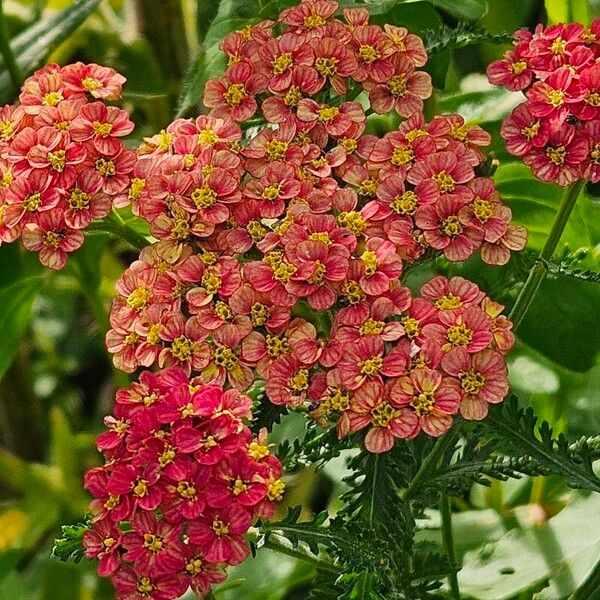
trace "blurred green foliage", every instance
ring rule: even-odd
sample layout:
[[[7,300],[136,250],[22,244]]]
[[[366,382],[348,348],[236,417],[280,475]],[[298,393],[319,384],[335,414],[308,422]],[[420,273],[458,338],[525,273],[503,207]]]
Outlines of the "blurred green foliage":
[[[77,522],[85,512],[88,500],[80,484],[84,470],[99,461],[92,441],[102,426],[102,416],[110,411],[115,387],[126,384],[129,378],[114,371],[102,344],[115,281],[134,257],[124,243],[99,234],[89,238],[65,271],[52,275],[42,271],[35,258],[13,245],[0,247],[0,600],[100,600],[114,597],[109,585],[96,577],[92,563],[64,564],[50,558],[50,549],[62,523]],[[259,19],[275,17],[288,0],[6,0],[4,7],[19,65],[27,73],[45,61],[91,61],[111,65],[129,78],[123,103],[138,125],[128,143],[134,148],[142,138],[165,127],[174,116],[198,113],[203,84],[225,67],[217,45],[227,33]],[[464,591],[481,600],[555,600],[566,597],[585,580],[599,554],[598,500],[568,489],[557,477],[500,481],[487,488],[475,485],[468,495],[456,500],[455,534],[465,567],[460,576]],[[546,281],[520,330],[520,339],[510,359],[512,389],[558,432],[569,431],[571,438],[598,433],[600,426],[600,286],[559,273]],[[458,112],[481,125],[495,136],[492,149],[500,163],[495,180],[517,221],[530,229],[528,252],[539,251],[558,206],[560,190],[533,180],[527,168],[510,160],[498,136],[501,121],[519,98],[489,86],[483,73],[487,64],[507,47],[485,43],[433,53],[428,66],[438,89],[427,111]],[[403,25],[419,35],[465,21],[494,34],[568,19],[589,22],[600,10],[598,0],[436,0],[413,2],[398,0],[343,0],[343,6],[367,6],[376,22]],[[313,567],[262,549],[257,556],[232,571],[230,580],[213,595],[220,600],[293,600],[306,597]],[[305,516],[338,508],[347,472],[343,456],[320,469],[300,469],[288,474],[287,505],[302,505]],[[582,197],[560,243],[559,261],[581,251],[569,265],[600,272],[600,202],[591,192]],[[441,262],[411,276],[411,281],[420,282],[435,271],[467,274],[498,300],[512,304],[531,264],[527,252],[502,269],[490,270],[474,259],[457,269]],[[416,536],[441,548],[439,515],[431,510]],[[303,436],[304,420],[296,415],[285,418],[275,431],[275,441]],[[0,61],[0,93],[4,102],[14,99],[7,71]],[[374,132],[388,129],[394,123],[375,117],[369,125]]]

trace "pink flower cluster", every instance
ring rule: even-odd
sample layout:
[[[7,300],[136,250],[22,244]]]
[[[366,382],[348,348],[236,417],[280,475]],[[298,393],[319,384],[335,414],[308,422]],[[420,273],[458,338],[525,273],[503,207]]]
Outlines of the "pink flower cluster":
[[[231,60],[225,77],[208,82],[205,101],[213,111],[196,119],[178,119],[141,146],[129,193],[134,212],[147,220],[157,242],[144,250],[119,281],[106,343],[117,367],[131,373],[139,367],[177,365],[207,385],[230,386],[243,392],[257,379],[264,380],[270,402],[294,407],[322,403],[342,389],[354,395],[365,384],[395,414],[388,395],[393,383],[410,375],[412,359],[421,347],[431,348],[430,371],[439,368],[443,353],[459,348],[465,365],[472,353],[487,352],[474,366],[491,379],[507,379],[502,354],[511,343],[494,341],[497,332],[511,329],[498,306],[485,299],[473,284],[452,282],[447,285],[469,288],[468,298],[452,295],[457,305],[440,311],[427,299],[414,299],[400,281],[404,266],[423,257],[443,254],[451,261],[465,260],[479,249],[486,263],[503,264],[525,244],[526,231],[511,224],[511,210],[503,205],[491,179],[475,175],[490,135],[456,115],[440,116],[427,123],[421,113],[428,78],[414,69],[426,61],[421,40],[401,29],[368,25],[367,10],[344,10],[344,21],[334,18],[337,2],[307,1],[282,13],[280,22],[289,26],[279,37],[273,37],[273,23],[266,22],[229,35],[221,45]],[[364,134],[368,118],[363,105],[340,95],[354,88],[369,90],[372,108],[384,111],[395,107],[406,120],[394,131],[381,138]],[[452,420],[420,417],[440,413],[433,400],[417,409],[404,397],[406,424],[399,437],[411,437],[420,431],[439,436]],[[505,394],[486,391],[462,401],[464,415],[482,419],[488,402],[499,401]],[[257,114],[263,125],[243,133],[241,121]],[[444,414],[456,413],[462,400],[456,380],[454,403]],[[367,445],[373,452],[390,449],[390,436],[384,442]],[[380,104],[386,85],[395,102]],[[354,431],[369,423],[354,418]],[[351,425],[341,425],[340,433],[351,431]]]
[[[41,263],[52,269],[60,269],[65,265],[67,254],[79,248],[84,240],[83,231],[93,219],[105,217],[130,184],[129,175],[138,159],[134,151],[126,150],[121,139],[133,130],[134,125],[125,111],[106,105],[105,101],[119,99],[125,78],[110,68],[91,64],[76,63],[63,67],[53,64],[45,66],[24,82],[18,104],[0,107],[0,242],[11,242],[20,237],[25,248],[39,253]]]
[[[518,106],[504,122],[501,132],[509,151],[523,160],[540,180],[556,182],[559,186],[566,186],[581,178],[594,182],[600,181],[600,66],[597,61],[600,57],[600,17],[588,29],[577,23],[546,26],[538,25],[534,33],[524,30],[516,31],[514,38],[514,48],[506,52],[505,57],[491,64],[488,69],[488,76],[491,83],[504,86],[511,91],[523,91],[527,100]]]
[[[85,476],[85,485],[95,498],[90,507],[94,522],[84,536],[86,557],[99,559],[98,573],[102,576],[111,576],[120,600],[138,600],[144,598],[170,600],[178,597],[190,588],[199,596],[205,596],[213,585],[226,579],[225,567],[243,562],[250,550],[243,536],[257,517],[271,518],[284,489],[281,464],[270,452],[263,433],[254,438],[246,423],[251,417],[251,400],[236,390],[224,391],[216,386],[205,386],[189,379],[183,370],[174,368],[154,373],[144,372],[132,386],[117,393],[114,415],[104,420],[109,430],[98,437],[97,445],[106,458],[104,466],[91,469]]]

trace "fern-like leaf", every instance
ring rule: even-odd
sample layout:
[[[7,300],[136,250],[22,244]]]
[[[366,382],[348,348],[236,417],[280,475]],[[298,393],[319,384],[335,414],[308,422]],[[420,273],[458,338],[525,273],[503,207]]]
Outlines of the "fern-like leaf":
[[[482,43],[502,44],[510,42],[513,36],[512,33],[504,32],[495,34],[480,28],[474,27],[468,23],[462,22],[455,27],[450,27],[443,25],[435,30],[429,30],[425,35],[425,44],[429,54],[433,54],[441,52],[448,49],[455,49]]]

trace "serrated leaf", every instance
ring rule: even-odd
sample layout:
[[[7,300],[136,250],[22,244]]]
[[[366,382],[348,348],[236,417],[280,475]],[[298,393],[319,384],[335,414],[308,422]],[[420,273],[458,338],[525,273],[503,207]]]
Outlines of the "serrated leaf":
[[[41,66],[50,53],[55,49],[78,28],[100,3],[101,0],[75,0],[70,7],[57,13],[48,19],[38,22],[15,37],[11,42],[11,46],[17,62],[23,74],[28,75]],[[10,75],[3,65],[0,74],[0,102],[10,102],[12,98],[12,87]]]

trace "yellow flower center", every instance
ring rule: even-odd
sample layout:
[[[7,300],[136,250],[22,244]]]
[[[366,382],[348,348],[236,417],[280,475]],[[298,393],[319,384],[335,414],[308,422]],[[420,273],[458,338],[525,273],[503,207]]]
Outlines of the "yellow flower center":
[[[449,192],[453,191],[456,187],[456,183],[452,176],[446,171],[442,170],[431,178],[437,183],[439,189],[442,193]]]
[[[315,267],[313,272],[308,279],[308,283],[319,285],[323,283],[324,277],[326,273],[326,268],[324,264],[319,261],[315,261]]]
[[[358,144],[357,140],[353,138],[344,138],[340,140],[339,139],[338,144],[341,146],[349,153],[353,153],[356,149]]]
[[[355,305],[364,300],[366,295],[360,286],[356,281],[349,281],[343,285],[342,292],[345,302],[350,305]]]
[[[10,138],[14,133],[14,127],[11,122],[7,121],[0,123],[0,136],[6,139]]]
[[[441,229],[444,234],[449,237],[456,237],[463,231],[462,225],[459,220],[458,216],[452,215],[442,221]]]
[[[148,492],[148,486],[146,481],[142,479],[138,479],[134,486],[133,486],[132,490],[135,495],[139,497],[144,497]]]
[[[404,96],[407,90],[407,79],[405,75],[395,75],[390,78],[386,84],[390,91],[393,97],[400,97]]]
[[[178,360],[183,362],[187,361],[191,358],[192,354],[193,346],[193,342],[188,338],[182,335],[176,338],[172,343],[171,354]]]
[[[207,126],[203,130],[199,132],[198,138],[199,144],[211,145],[211,146],[215,144],[219,141],[219,137],[211,128]]]
[[[323,26],[326,22],[325,18],[318,14],[317,15],[313,10],[310,15],[306,16],[303,21],[304,26],[308,28],[313,28]]]
[[[296,272],[297,268],[293,265],[282,262],[273,267],[273,277],[278,281],[282,283],[287,283],[290,279]]]
[[[191,198],[197,208],[202,209],[207,209],[211,207],[215,204],[217,197],[217,193],[206,184],[201,188],[197,188],[191,193]]]
[[[266,322],[269,316],[269,308],[266,306],[256,301],[252,306],[250,310],[250,316],[252,324],[256,327],[263,326]]]
[[[408,147],[400,146],[395,148],[392,154],[391,159],[391,163],[396,166],[404,166],[409,164],[413,162],[414,158],[414,153],[412,149]]]
[[[343,412],[347,410],[350,406],[350,398],[348,392],[340,389],[337,389],[334,393],[329,396],[329,401],[331,405],[332,409],[338,412]]]
[[[287,338],[280,338],[276,336],[267,335],[266,340],[266,347],[267,353],[270,357],[275,358],[287,353],[291,350]]]
[[[452,294],[453,293],[449,293],[439,298],[435,301],[435,305],[437,309],[444,310],[453,310],[461,307],[462,303],[461,298]]]
[[[293,107],[297,106],[299,102],[302,98],[302,94],[298,86],[292,85],[285,95],[283,99],[285,105]]]
[[[435,398],[433,392],[420,392],[422,393],[415,394],[412,399],[410,404],[413,409],[418,416],[422,416],[430,413],[434,410],[435,404]]]
[[[342,212],[338,215],[336,219],[339,225],[343,227],[346,227],[352,231],[356,235],[360,235],[364,230],[366,226],[365,218],[359,213],[361,212],[353,211],[347,212]]]
[[[559,89],[552,89],[546,93],[548,101],[553,107],[557,107],[562,105],[564,100],[564,92]]]
[[[252,459],[259,460],[269,455],[270,453],[268,446],[260,443],[257,441],[253,441],[249,444],[247,453]]]
[[[600,143],[595,143],[590,153],[590,159],[593,164],[600,164]]]
[[[279,196],[281,192],[281,188],[282,188],[281,184],[272,184],[265,187],[263,190],[261,195],[263,199],[268,201],[272,201],[276,200]]]
[[[397,416],[398,410],[388,403],[384,401],[373,408],[371,412],[371,421],[374,426],[379,427],[387,427],[391,421]]]
[[[530,126],[521,129],[521,134],[525,136],[529,141],[538,134],[541,125],[539,121],[537,121]]]
[[[318,110],[318,117],[320,121],[325,123],[333,121],[337,117],[339,113],[339,108],[335,106],[331,106],[329,107],[324,107]]]
[[[159,464],[163,468],[174,461],[176,454],[175,450],[171,445],[163,451],[158,460]]]
[[[528,66],[526,62],[521,60],[522,61],[516,61],[511,63],[511,70],[512,70],[514,74],[518,75],[522,73],[526,70]]]
[[[42,203],[41,193],[37,192],[29,196],[25,199],[23,203],[23,207],[26,211],[31,212],[35,212],[39,207]]]
[[[279,479],[269,482],[267,490],[267,495],[271,501],[278,501],[282,500],[285,487],[285,483]]]
[[[246,229],[253,240],[253,241],[257,242],[263,239],[267,232],[267,231],[262,225],[259,221],[252,221],[247,225]]]
[[[378,335],[382,333],[385,327],[385,321],[378,321],[371,318],[368,318],[359,329],[359,333],[362,335]]]
[[[401,196],[397,196],[390,204],[390,208],[396,213],[402,215],[412,215],[415,213],[418,206],[418,196],[411,190],[404,192]]]
[[[469,370],[458,374],[462,389],[465,394],[473,395],[477,395],[485,384],[486,379],[484,375],[471,369]]]
[[[446,333],[446,338],[452,346],[466,346],[471,342],[473,338],[473,334],[472,330],[467,327],[463,324],[460,324],[449,327]]]
[[[377,51],[375,47],[371,45],[361,45],[359,49],[359,55],[362,61],[367,63],[371,63],[381,57],[381,54]]]
[[[185,567],[186,572],[190,575],[193,576],[197,575],[202,572],[203,566],[203,561],[199,558],[193,558],[188,560]]]
[[[247,95],[246,88],[244,84],[237,83],[235,84],[231,84],[225,92],[223,96],[225,100],[229,106],[236,106],[240,104],[244,99]]]
[[[185,240],[189,238],[190,232],[190,226],[188,222],[185,218],[177,218],[171,231],[171,235],[174,239],[179,240]]]
[[[142,286],[140,286],[134,290],[130,293],[127,299],[127,304],[129,308],[136,310],[140,310],[144,308],[147,304],[151,296],[150,290]]]
[[[369,178],[360,182],[358,189],[358,194],[362,196],[375,196],[377,191],[378,185],[378,180],[374,178]]]
[[[244,493],[248,490],[248,486],[245,484],[243,480],[238,477],[234,482],[232,487],[231,489],[234,496],[238,496],[243,493]]]
[[[592,92],[587,94],[584,100],[586,103],[592,106],[596,107],[600,106],[600,94],[596,92]]]
[[[473,212],[477,218],[481,223],[485,223],[493,216],[494,212],[494,205],[491,201],[477,197],[476,197],[471,204],[471,208]]]
[[[95,169],[98,171],[100,175],[105,176],[114,176],[116,172],[116,166],[112,160],[106,160],[103,158],[98,158],[95,162]]]
[[[141,594],[149,597],[156,587],[151,583],[150,579],[146,577],[142,577],[138,582],[136,590]]]
[[[312,241],[317,241],[329,246],[332,242],[328,232],[312,232],[307,238]]]
[[[63,96],[58,92],[50,92],[45,94],[42,100],[42,104],[48,106],[55,106],[59,104],[63,100]]]
[[[364,265],[365,269],[365,275],[370,276],[374,275],[377,270],[378,264],[376,253],[373,251],[364,251],[360,257]]]
[[[87,77],[82,80],[82,87],[87,91],[94,91],[99,89],[104,86],[100,81],[92,77]]]
[[[553,42],[551,45],[550,49],[553,54],[561,54],[565,52],[566,48],[566,41],[560,37],[557,37]]]
[[[557,147],[548,147],[546,150],[546,154],[551,162],[556,165],[560,165],[564,164],[566,157],[566,150],[564,146],[559,146]]]
[[[116,540],[114,538],[110,537],[104,539],[103,544],[106,549],[110,549],[111,548],[116,544]]]
[[[164,545],[163,541],[161,536],[153,534],[144,534],[144,544],[143,542],[144,547],[154,553],[158,553],[163,549]]]
[[[414,318],[410,317],[404,317],[401,321],[406,333],[407,337],[413,338],[419,335],[420,331],[420,324],[418,320]]]
[[[380,356],[375,356],[360,363],[360,369],[362,374],[367,376],[372,377],[378,374],[383,367],[383,360]]]
[[[77,210],[81,210],[88,207],[91,199],[91,195],[83,191],[76,187],[72,192],[69,198],[69,204],[72,209]]]
[[[412,129],[405,134],[405,138],[411,143],[416,139],[420,137],[427,136],[429,135],[428,132],[422,129]]]
[[[290,389],[294,391],[299,393],[306,390],[309,386],[309,374],[307,369],[300,369],[296,374],[289,378],[288,383]]]
[[[137,178],[133,178],[130,187],[128,196],[130,200],[137,200],[145,188],[147,182],[143,179]]]
[[[214,533],[219,537],[228,535],[230,530],[230,526],[219,519],[215,519],[212,524],[212,528]]]
[[[288,52],[278,56],[275,60],[271,62],[272,67],[272,71],[274,75],[280,75],[284,73],[293,65],[293,61],[292,54]]]
[[[201,281],[202,286],[208,294],[215,294],[219,289],[222,283],[221,279],[212,269],[206,271],[203,275]]]
[[[237,358],[232,350],[228,347],[217,343],[214,352],[214,360],[216,365],[223,368],[228,371],[236,367],[237,362]]]
[[[138,341],[139,339],[139,335],[134,332],[130,332],[125,338],[124,343],[129,346],[135,345]]]
[[[466,124],[459,126],[452,126],[450,133],[453,138],[460,141],[463,141],[467,139],[469,128]]]
[[[62,238],[61,234],[53,231],[50,231],[45,234],[45,243],[50,246],[56,248],[59,246]]]
[[[93,130],[95,134],[101,137],[108,137],[113,129],[113,123],[102,123],[98,121],[94,121],[92,125]]]
[[[188,499],[194,498],[197,492],[195,486],[191,484],[187,481],[183,481],[178,483],[177,487],[177,491],[179,495],[183,498]]]
[[[265,149],[268,160],[273,161],[280,161],[284,159],[290,143],[275,139],[270,141],[265,145]]]
[[[108,499],[103,503],[103,507],[108,510],[112,510],[117,507],[120,503],[120,497],[117,495],[109,495]]]
[[[48,160],[52,168],[58,172],[62,172],[64,170],[66,163],[66,152],[62,149],[57,150],[49,152],[48,155]]]

